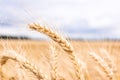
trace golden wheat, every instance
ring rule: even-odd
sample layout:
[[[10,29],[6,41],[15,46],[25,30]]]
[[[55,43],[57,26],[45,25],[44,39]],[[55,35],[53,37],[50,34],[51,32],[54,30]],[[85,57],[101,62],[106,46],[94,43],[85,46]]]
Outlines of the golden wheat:
[[[81,58],[77,58],[75,55],[75,50],[74,52],[73,48],[69,42],[56,32],[44,26],[40,26],[39,24],[30,24],[29,27],[34,30],[42,33],[48,36],[54,41],[60,45],[62,49],[66,52],[70,59],[72,63],[75,70],[75,74],[73,75],[71,74],[69,75],[76,76],[74,77],[71,77],[75,79],[72,80],[92,80],[90,77],[90,74],[88,72],[87,66],[90,66],[85,64],[85,61],[82,61]],[[35,76],[36,76],[38,80],[49,80],[45,75],[45,74],[42,73],[38,67],[39,66],[33,65],[33,63],[24,56],[20,54],[13,49],[14,50],[10,50],[6,49],[1,55],[0,53],[0,80],[2,80],[5,76],[3,72],[2,73],[2,69],[3,65],[5,65],[9,59],[10,59],[18,63],[21,69],[26,69],[33,73],[34,75]],[[100,51],[102,54],[103,52],[102,57],[98,55],[94,52],[89,52],[89,56],[92,57],[93,60],[97,62],[99,66],[96,67],[98,67],[98,72],[104,72],[106,76],[103,76],[106,78],[107,75],[107,77],[109,80],[113,80],[114,68],[115,67],[117,66],[114,66],[114,62],[112,62],[112,59],[106,51],[102,49],[100,49]],[[50,80],[66,80],[68,78],[66,77],[65,79],[65,75],[63,78],[63,75],[59,74],[60,72],[57,70],[60,69],[58,61],[58,57],[59,57],[60,50],[57,50],[56,46],[53,44],[51,51],[52,51],[51,53],[53,54],[52,59],[53,59],[51,64],[50,62],[51,69],[50,67],[51,71],[49,72],[51,73]],[[12,77],[8,79],[11,80],[19,80],[17,79],[21,80],[25,78],[20,78]],[[102,70],[100,69],[99,68],[102,68]],[[69,67],[68,65],[67,68]],[[72,72],[71,70],[70,73]],[[22,64],[22,68],[21,66]],[[75,77],[77,77],[77,79],[76,78]],[[86,51],[86,48],[85,49]]]
[[[112,71],[113,72],[115,73],[117,70],[115,66],[116,66],[114,60],[109,54],[107,51],[107,50],[100,48],[100,51],[103,56],[102,57],[107,63],[110,68]]]
[[[34,30],[42,33],[48,36],[53,40],[59,44],[65,51],[72,53],[73,52],[73,48],[72,47],[68,42],[68,41],[61,36],[59,34],[52,30],[44,26],[40,26],[39,24],[30,24],[29,27],[30,28]]]
[[[29,70],[36,76],[38,76],[36,77],[40,80],[43,79],[44,80],[45,79],[44,75],[40,72],[38,68],[26,59],[26,58],[12,50],[7,50],[7,52],[4,52],[1,56],[1,62],[0,60],[1,65],[4,65],[8,59],[11,59],[17,62],[18,62],[24,66],[22,67],[24,67]]]
[[[89,54],[99,65],[103,70],[105,74],[106,72],[106,74],[109,79],[110,80],[114,79],[113,78],[113,72],[112,71],[105,61],[99,56],[93,52],[89,52]]]
[[[40,26],[39,24],[30,24],[29,27],[34,30],[42,33],[48,36],[62,47],[63,49],[64,50],[68,53],[69,57],[74,65],[74,67],[76,71],[76,75],[78,79],[79,80],[81,80],[80,75],[80,68],[76,58],[72,47],[67,40],[63,38],[63,37],[59,35],[54,31],[53,31],[50,29],[44,26]]]
[[[57,73],[58,66],[58,62],[57,61],[58,57],[58,53],[56,47],[54,45],[53,47],[51,46],[52,59],[51,59],[53,63],[51,64],[53,73],[52,74],[52,80],[57,80],[57,79],[58,71]]]

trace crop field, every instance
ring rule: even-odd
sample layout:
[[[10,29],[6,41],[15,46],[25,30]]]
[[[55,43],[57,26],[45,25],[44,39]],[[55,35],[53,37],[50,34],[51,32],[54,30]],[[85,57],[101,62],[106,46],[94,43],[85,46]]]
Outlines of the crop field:
[[[24,62],[24,56],[28,61],[29,59],[30,64],[32,64],[38,68],[35,68],[41,72],[41,73],[38,74],[45,76],[47,80],[77,80],[76,74],[75,73],[76,71],[74,67],[72,62],[68,56],[69,56],[65,51],[60,48],[60,46],[55,43],[51,41],[41,41],[23,40],[1,40],[0,43],[0,55],[9,55],[13,56],[14,53],[23,56],[23,61],[22,58],[20,60]],[[113,80],[120,80],[120,56],[119,51],[120,53],[120,42],[104,41],[93,41],[89,42],[85,41],[72,41],[70,42],[73,47],[76,57],[78,60],[80,64],[80,77],[84,79],[80,79],[82,80],[109,80],[109,76],[107,75],[108,73],[103,70],[105,69],[101,67],[98,61],[96,61],[92,56],[91,58],[90,53],[92,53],[96,54],[101,57],[101,59],[105,60],[110,66],[113,70],[113,74],[112,76]],[[14,59],[8,58],[6,62],[5,62],[3,58],[4,64],[1,63],[1,75],[0,80],[36,80],[38,79],[38,75],[33,72],[29,69]],[[110,59],[110,60],[106,58],[109,57]],[[105,55],[110,55],[106,57]],[[7,58],[6,56],[5,60]],[[107,68],[107,67],[108,66],[104,67]],[[54,43],[54,47],[53,45]]]
[[[52,40],[46,40],[42,41],[36,40],[9,40],[11,39],[3,40],[1,38],[0,45],[0,79],[3,80],[120,80],[120,62],[119,64],[120,58],[120,53],[119,55],[120,47],[120,42],[118,41],[71,41],[64,38],[56,32],[46,27],[42,26],[38,24],[30,24],[29,26],[31,29],[44,34],[50,38]]]
[[[120,80],[120,0],[0,0],[0,80]]]

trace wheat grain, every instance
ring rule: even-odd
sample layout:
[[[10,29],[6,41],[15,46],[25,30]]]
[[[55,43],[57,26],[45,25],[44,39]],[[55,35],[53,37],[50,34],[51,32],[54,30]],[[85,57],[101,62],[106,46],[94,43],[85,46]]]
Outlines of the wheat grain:
[[[42,33],[48,36],[62,47],[64,51],[66,51],[68,53],[69,57],[74,65],[74,67],[76,71],[76,75],[78,79],[79,80],[81,80],[80,75],[80,68],[77,61],[72,47],[67,40],[62,37],[63,36],[57,35],[59,34],[55,32],[48,28],[44,26],[39,26],[41,25],[37,24],[33,23],[35,24],[30,24],[29,27],[30,28],[34,30]]]
[[[46,79],[44,76],[39,70],[36,66],[31,63],[24,57],[12,50],[7,50],[7,52],[6,52],[1,55],[2,57],[1,58],[1,62],[0,62],[3,66],[9,58],[10,59],[11,59],[15,61],[20,63],[21,64],[27,69],[31,71],[36,77],[37,75],[37,77],[39,80],[44,79],[42,80]]]
[[[45,34],[50,37],[50,38],[56,42],[66,51],[72,53],[73,51],[73,49],[66,39],[65,39],[57,33],[48,28],[44,26],[40,26],[39,24],[31,24],[28,26],[32,29]]]
[[[114,60],[107,51],[106,49],[100,48],[100,51],[104,60],[108,63],[108,65],[114,74],[117,70],[116,67],[116,66],[114,62]]]
[[[89,54],[92,58],[93,59],[96,61],[103,70],[105,74],[106,74],[109,79],[109,80],[113,80],[112,76],[113,74],[113,73],[107,64],[103,59],[93,52],[89,52]]]

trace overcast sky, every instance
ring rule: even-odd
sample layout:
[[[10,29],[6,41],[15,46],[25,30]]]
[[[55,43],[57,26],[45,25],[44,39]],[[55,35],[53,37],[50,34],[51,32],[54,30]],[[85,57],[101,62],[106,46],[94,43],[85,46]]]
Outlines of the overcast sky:
[[[57,28],[59,31],[60,32],[66,34],[72,38],[94,39],[111,38],[113,38],[120,39],[120,4],[119,6],[120,0],[0,0],[0,34],[19,35],[23,35],[27,36],[36,37],[38,38],[42,36],[43,35],[39,35],[39,33],[35,32],[29,30],[27,25],[30,23],[34,22],[38,22],[49,27]]]

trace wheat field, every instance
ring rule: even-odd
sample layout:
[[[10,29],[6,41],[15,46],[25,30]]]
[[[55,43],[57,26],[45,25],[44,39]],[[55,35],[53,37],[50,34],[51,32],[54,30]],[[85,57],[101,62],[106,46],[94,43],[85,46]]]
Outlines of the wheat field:
[[[0,80],[120,80],[120,62],[119,64],[120,58],[120,53],[119,55],[120,47],[120,42],[116,41],[68,41],[64,38],[60,36],[56,33],[45,27],[45,28],[35,24],[36,25],[30,25],[30,29],[31,28],[48,36],[53,40],[47,41],[27,40],[2,40],[1,38],[0,45]]]
[[[105,42],[107,41],[101,42],[87,42],[77,41],[73,41],[71,42],[74,47],[77,57],[81,59],[84,63],[85,61],[88,70],[89,76],[91,80],[99,80],[103,79],[105,80],[107,79],[104,73],[102,73],[102,70],[96,62],[89,56],[88,52],[90,51],[94,51],[96,54],[101,55],[101,50],[108,52],[110,56],[114,59],[114,63],[117,69],[114,75],[114,80],[119,80],[120,78],[120,62],[119,64],[120,58],[119,59],[120,53],[119,55],[120,47],[120,42]],[[41,41],[35,41],[27,40],[29,41],[23,40],[11,40],[5,41],[7,40],[1,40],[0,43],[0,53],[3,53],[5,51],[13,50],[17,53],[22,55],[29,59],[30,61],[39,67],[39,68],[43,74],[48,76],[49,78],[51,75],[51,67],[52,55],[51,42]],[[57,62],[58,66],[57,74],[61,75],[60,76],[60,77],[64,77],[67,80],[74,80],[73,78],[75,77],[74,70],[71,63],[70,62],[69,58],[68,58],[66,53],[61,49],[59,49],[59,58],[57,59],[58,63]],[[11,60],[9,60],[4,66],[3,72],[4,74],[4,79],[2,80],[11,80],[8,78],[16,77],[17,73],[17,68],[16,70],[15,62]],[[27,73],[24,75],[20,75],[22,76],[26,76],[32,78],[33,74],[27,74]],[[15,80],[19,80],[17,79],[12,79]],[[5,48],[4,47],[3,45],[5,45]],[[12,72],[15,71],[15,73]]]

